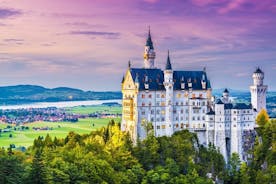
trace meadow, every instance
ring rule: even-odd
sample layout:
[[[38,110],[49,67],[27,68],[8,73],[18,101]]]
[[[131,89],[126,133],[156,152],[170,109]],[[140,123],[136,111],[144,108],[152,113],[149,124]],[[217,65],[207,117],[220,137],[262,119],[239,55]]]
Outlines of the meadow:
[[[17,147],[23,146],[27,147],[33,144],[34,139],[38,137],[38,136],[42,136],[44,137],[48,134],[53,138],[55,137],[60,138],[64,138],[67,136],[68,132],[73,131],[79,134],[87,134],[94,130],[95,130],[107,125],[111,118],[100,119],[96,118],[89,118],[85,119],[79,119],[79,121],[75,123],[65,122],[37,122],[29,123],[23,126],[30,128],[27,130],[14,130],[15,125],[12,127],[11,132],[2,132],[0,138],[0,147],[7,147],[11,144],[13,144]],[[48,127],[52,129],[53,130],[33,130],[33,127]],[[3,129],[7,127],[7,124],[0,124],[0,128]],[[121,120],[118,118],[114,118],[115,122],[119,122]],[[10,138],[10,134],[12,135]]]
[[[64,109],[68,112],[79,114],[88,114],[100,112],[116,114],[120,114],[122,111],[122,107],[120,106],[112,106],[98,105],[95,105],[91,106],[78,106]]]

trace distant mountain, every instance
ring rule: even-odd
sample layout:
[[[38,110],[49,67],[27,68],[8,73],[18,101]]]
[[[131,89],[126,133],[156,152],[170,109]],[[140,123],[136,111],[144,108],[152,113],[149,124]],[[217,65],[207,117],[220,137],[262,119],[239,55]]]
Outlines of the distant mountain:
[[[0,105],[21,104],[25,103],[40,102],[50,102],[67,101],[90,100],[98,100],[119,99],[122,97],[121,92],[101,92],[89,91],[85,91],[78,89],[71,88],[65,87],[60,87],[51,89],[40,86],[32,85],[18,85],[14,86],[8,86],[0,87]]]

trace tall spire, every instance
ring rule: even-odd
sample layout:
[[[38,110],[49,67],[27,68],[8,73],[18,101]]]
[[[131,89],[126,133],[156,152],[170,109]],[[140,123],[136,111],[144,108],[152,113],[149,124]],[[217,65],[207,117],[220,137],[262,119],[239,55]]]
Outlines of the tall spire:
[[[150,27],[149,25],[148,37],[146,42],[146,46],[149,46],[150,49],[154,49],[152,39],[151,38]]]
[[[128,68],[131,68],[131,61],[129,59],[128,64]]]
[[[156,55],[155,54],[155,53],[152,40],[151,37],[150,26],[148,32],[148,37],[146,43],[144,53],[144,67],[147,68],[154,68],[154,60]]]
[[[169,49],[168,52],[168,53],[166,66],[166,70],[172,70],[170,59],[169,53]]]

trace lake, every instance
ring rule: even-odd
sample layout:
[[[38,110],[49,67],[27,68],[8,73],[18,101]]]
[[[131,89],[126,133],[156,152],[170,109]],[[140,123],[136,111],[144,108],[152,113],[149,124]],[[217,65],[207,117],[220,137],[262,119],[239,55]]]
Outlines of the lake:
[[[70,107],[80,106],[85,105],[83,106],[92,105],[101,105],[102,103],[106,103],[115,102],[119,104],[122,104],[122,100],[89,100],[87,101],[71,101],[53,102],[41,102],[26,104],[16,105],[12,105],[0,106],[0,109],[4,109],[2,110],[9,109],[21,109],[36,108],[40,108],[55,107],[59,108]]]

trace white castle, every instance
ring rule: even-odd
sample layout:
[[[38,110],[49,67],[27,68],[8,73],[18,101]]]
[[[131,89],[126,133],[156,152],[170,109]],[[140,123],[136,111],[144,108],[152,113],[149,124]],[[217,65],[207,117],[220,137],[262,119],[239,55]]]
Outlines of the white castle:
[[[145,126],[148,122],[152,122],[154,136],[171,136],[174,132],[186,129],[197,134],[199,139],[199,143],[208,146],[210,143],[216,146],[227,161],[232,153],[238,153],[242,161],[247,161],[248,156],[247,151],[252,145],[252,139],[254,136],[255,119],[257,112],[266,107],[266,92],[267,86],[263,85],[264,74],[259,68],[253,73],[254,85],[250,87],[251,91],[251,105],[240,103],[235,103],[230,100],[228,91],[226,88],[221,98],[215,99],[212,95],[212,89],[205,70],[199,71],[182,71],[174,70],[171,63],[169,53],[168,54],[165,70],[157,69],[154,64],[155,58],[155,53],[151,37],[150,30],[149,32],[144,51],[144,68],[133,68],[129,62],[129,67],[122,81],[123,107],[121,129],[129,132],[134,143],[139,139],[143,139],[148,135]]]

